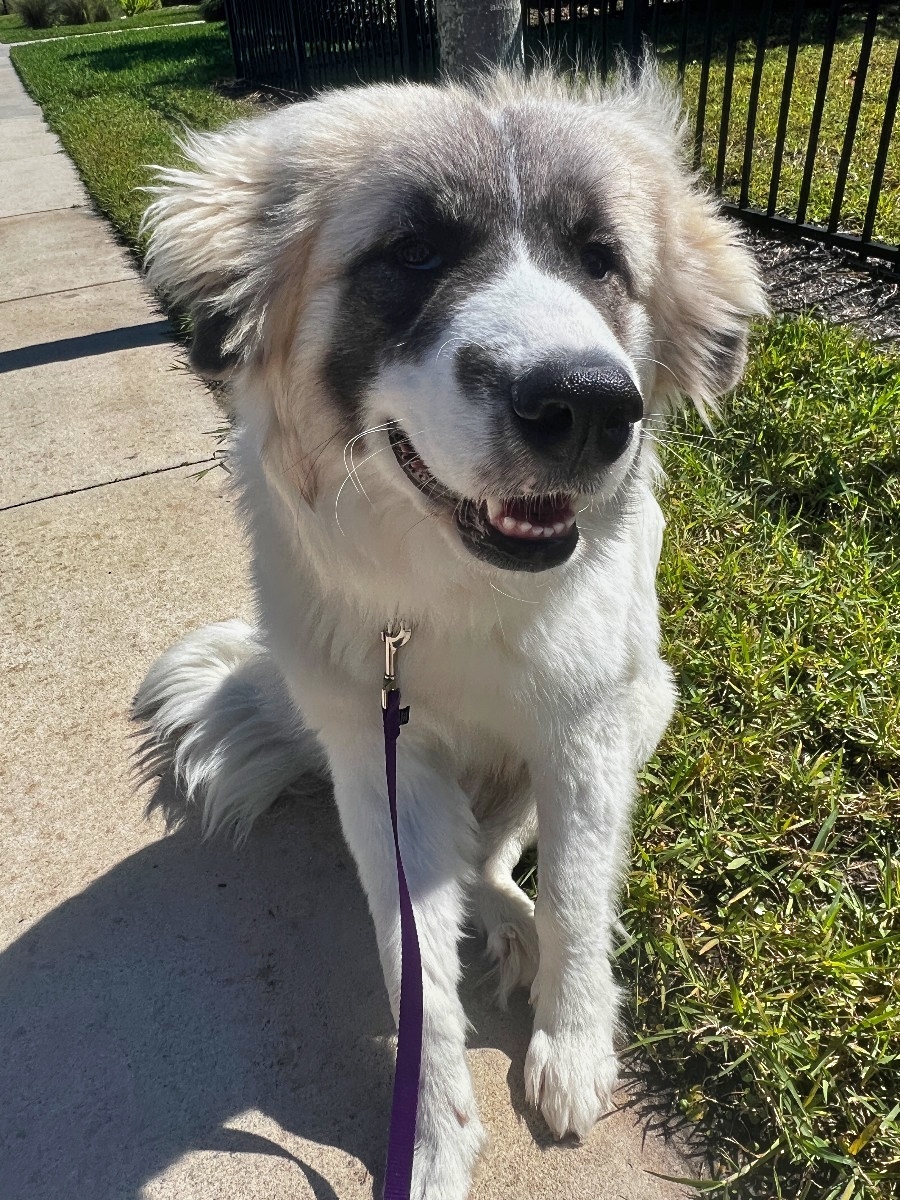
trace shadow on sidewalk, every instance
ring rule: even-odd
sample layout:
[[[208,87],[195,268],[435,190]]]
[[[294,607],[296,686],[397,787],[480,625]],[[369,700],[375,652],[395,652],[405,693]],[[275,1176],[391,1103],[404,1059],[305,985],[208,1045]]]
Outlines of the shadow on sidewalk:
[[[258,1134],[226,1127],[239,1114],[255,1108],[290,1132],[357,1157],[378,1179],[385,1150],[393,1064],[390,1020],[368,912],[329,797],[282,805],[258,823],[245,846],[235,851],[226,841],[202,844],[194,822],[126,859],[30,929],[0,957],[0,1043],[3,1047],[0,1170],[4,1200],[117,1200],[138,1195],[142,1186],[190,1150],[244,1151],[293,1159],[318,1200],[337,1200],[330,1182],[279,1145]],[[478,1030],[472,1043],[497,1046],[513,1058],[509,1079],[517,1109],[523,1102],[520,1083],[528,1032],[528,1009],[523,997],[507,1016],[489,1010],[487,988],[469,983],[465,1005]],[[474,940],[468,941],[465,955],[478,957]]]
[[[160,320],[113,329],[91,334],[38,343],[0,353],[0,373],[35,367],[118,351],[157,345],[172,341],[172,328],[166,320]]]

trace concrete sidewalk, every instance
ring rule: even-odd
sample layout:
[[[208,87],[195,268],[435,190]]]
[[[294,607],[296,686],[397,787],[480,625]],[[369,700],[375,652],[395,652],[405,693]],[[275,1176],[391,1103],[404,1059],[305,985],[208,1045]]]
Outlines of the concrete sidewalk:
[[[128,706],[138,681],[155,654],[198,624],[248,613],[245,555],[220,471],[192,478],[216,448],[207,433],[222,421],[206,390],[186,372],[172,370],[178,353],[129,260],[91,208],[74,171],[0,49],[0,608],[0,1047],[0,1194],[6,1200],[224,1200],[228,1197],[331,1200],[370,1199],[383,1162],[392,1064],[390,1025],[368,914],[329,801],[276,807],[238,852],[225,843],[201,844],[194,825],[166,837],[160,814],[146,820],[128,781]],[[581,1149],[554,1146],[540,1121],[524,1107],[522,1073],[529,1017],[522,999],[507,1016],[491,1010],[474,955],[464,991],[473,1032],[471,1063],[490,1140],[472,1200],[658,1200],[685,1194],[647,1171],[682,1175],[686,1165],[627,1110],[610,1117]]]

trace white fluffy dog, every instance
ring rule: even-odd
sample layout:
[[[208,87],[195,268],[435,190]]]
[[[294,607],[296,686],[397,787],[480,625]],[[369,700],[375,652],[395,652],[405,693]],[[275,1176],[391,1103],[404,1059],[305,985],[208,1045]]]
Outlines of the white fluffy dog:
[[[396,1015],[400,970],[397,884],[385,787],[380,701],[384,625],[402,619],[414,632],[399,660],[401,691],[413,714],[398,743],[400,838],[423,956],[425,1026],[414,1197],[463,1200],[483,1138],[465,1055],[466,1020],[458,998],[458,937],[469,913],[483,931],[505,993],[530,985],[535,1024],[525,1067],[527,1095],[556,1135],[585,1135],[609,1104],[614,1081],[617,992],[608,963],[637,771],[654,749],[673,711],[673,680],[659,656],[655,576],[664,522],[651,490],[657,469],[651,433],[676,397],[709,403],[736,383],[745,362],[747,321],[766,307],[751,257],[684,163],[678,104],[650,72],[607,87],[498,74],[466,87],[381,86],[342,91],[187,140],[188,170],[164,170],[149,213],[151,280],[194,312],[194,368],[229,382],[237,417],[231,463],[251,549],[258,624],[222,623],[192,634],[155,663],[136,697],[135,716],[145,725],[144,774],[173,769],[211,830],[230,823],[241,833],[291,783],[307,773],[330,774],[343,829],[369,901],[389,995]],[[524,847],[538,839],[540,896],[534,907],[511,876]]]

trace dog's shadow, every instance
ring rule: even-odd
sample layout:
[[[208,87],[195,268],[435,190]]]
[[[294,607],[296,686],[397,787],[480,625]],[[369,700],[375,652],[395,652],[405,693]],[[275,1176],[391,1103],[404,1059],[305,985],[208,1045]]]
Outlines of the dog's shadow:
[[[190,1150],[250,1151],[293,1158],[317,1200],[337,1200],[329,1181],[273,1139],[228,1125],[247,1110],[257,1110],[289,1132],[355,1156],[374,1175],[377,1191],[387,1130],[393,1065],[392,1030],[368,911],[328,794],[280,803],[238,850],[223,840],[202,843],[195,820],[121,862],[33,926],[0,957],[0,1043],[4,1048],[5,1099],[0,1109],[0,1173],[5,1200],[66,1200],[87,1195],[96,1200],[137,1196],[145,1183]],[[524,1109],[520,1075],[528,1036],[527,1004],[520,998],[506,1015],[492,1010],[475,941],[468,940],[465,1003],[476,1030],[471,1044],[497,1046],[513,1059],[509,1077],[513,1104]],[[164,781],[156,802],[170,813],[179,804],[170,783]]]

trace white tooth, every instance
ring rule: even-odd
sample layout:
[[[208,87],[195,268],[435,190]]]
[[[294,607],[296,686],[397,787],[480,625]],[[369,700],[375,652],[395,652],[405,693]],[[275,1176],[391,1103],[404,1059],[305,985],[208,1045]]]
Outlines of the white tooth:
[[[503,502],[498,498],[492,496],[487,498],[486,503],[488,518],[492,524],[496,524],[503,511]]]
[[[517,521],[516,523],[518,531],[522,536],[534,536],[534,527],[531,522],[525,521]]]
[[[504,532],[511,534],[515,533],[517,524],[516,520],[507,514],[503,514],[496,523],[500,529]]]

